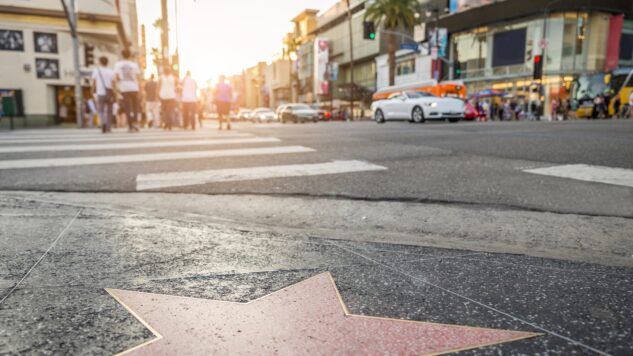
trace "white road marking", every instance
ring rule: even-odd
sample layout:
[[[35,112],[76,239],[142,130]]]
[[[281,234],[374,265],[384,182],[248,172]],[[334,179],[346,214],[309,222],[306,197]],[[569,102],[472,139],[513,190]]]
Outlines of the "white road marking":
[[[272,143],[279,142],[279,139],[272,137],[257,137],[253,138],[242,138],[214,140],[191,140],[140,142],[114,143],[81,144],[71,145],[47,145],[25,146],[0,147],[0,153],[35,152],[72,151],[109,150],[140,148],[172,147],[197,146],[235,144],[260,143]]]
[[[633,170],[618,168],[586,165],[584,164],[576,164],[572,165],[565,165],[542,168],[524,170],[524,172],[579,180],[592,182],[596,182],[622,186],[633,187]]]
[[[100,156],[78,157],[35,159],[11,160],[0,161],[0,169],[38,168],[45,167],[57,167],[87,165],[110,164],[134,162],[144,162],[170,160],[195,159],[207,158],[226,157],[277,154],[298,153],[313,152],[316,150],[303,146],[281,146],[277,147],[253,148],[230,149],[203,151],[158,153],[108,156]]]
[[[175,132],[154,131],[137,133],[128,133],[122,132],[107,134],[103,134],[91,131],[86,133],[80,132],[73,134],[60,134],[38,135],[16,135],[10,134],[4,135],[0,135],[0,144],[5,142],[34,140],[32,141],[55,140],[54,142],[69,139],[93,139],[97,141],[112,139],[125,139],[134,140],[140,138],[169,138],[182,137],[199,138],[203,136],[214,137],[239,137],[253,136],[252,134],[235,132],[203,131],[185,132],[187,131]]]
[[[147,141],[152,140],[157,141],[162,140],[185,139],[217,139],[226,138],[253,137],[253,135],[245,133],[235,133],[219,135],[208,134],[206,135],[194,135],[179,133],[175,133],[170,135],[127,135],[123,136],[105,135],[97,135],[93,136],[85,135],[80,135],[56,137],[38,138],[16,138],[10,137],[8,138],[0,137],[0,145],[7,144],[26,144],[30,143],[34,144],[47,143],[76,143],[83,142],[98,143],[122,141]]]
[[[143,190],[204,184],[210,183],[236,181],[255,180],[271,178],[290,177],[323,175],[370,171],[387,170],[388,168],[361,161],[353,160],[349,161],[336,161],[325,163],[270,166],[242,168],[237,168],[184,172],[175,172],[148,174],[142,174],[137,176],[137,190]]]

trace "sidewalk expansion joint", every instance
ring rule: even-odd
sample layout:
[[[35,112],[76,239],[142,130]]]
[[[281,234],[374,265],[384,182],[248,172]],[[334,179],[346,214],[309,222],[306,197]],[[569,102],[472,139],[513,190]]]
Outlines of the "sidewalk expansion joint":
[[[79,216],[84,209],[79,209],[77,212],[64,228],[57,236],[48,248],[23,276],[0,300],[0,305],[25,281],[32,272],[48,254],[56,245],[59,241],[66,233]]]

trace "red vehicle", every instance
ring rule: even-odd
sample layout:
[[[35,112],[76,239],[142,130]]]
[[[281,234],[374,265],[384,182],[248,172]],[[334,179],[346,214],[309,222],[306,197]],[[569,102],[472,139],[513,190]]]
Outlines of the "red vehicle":
[[[478,110],[471,104],[467,102],[465,102],[465,106],[464,119],[467,120],[476,120],[480,118],[480,114]]]

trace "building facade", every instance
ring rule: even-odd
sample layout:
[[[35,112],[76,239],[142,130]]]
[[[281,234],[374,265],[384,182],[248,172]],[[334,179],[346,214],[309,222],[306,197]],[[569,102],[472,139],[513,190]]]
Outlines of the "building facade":
[[[450,34],[450,61],[456,64],[454,68],[444,67],[444,77],[456,75],[466,84],[470,95],[489,88],[503,93],[509,97],[516,97],[530,102],[537,101],[541,111],[547,116],[551,113],[553,102],[578,102],[578,79],[590,73],[599,73],[633,65],[633,3],[629,0],[606,0],[602,1],[566,0],[555,1],[537,0],[528,2],[517,0],[504,0],[495,2],[485,1],[472,2],[471,6],[460,7],[450,2],[452,13],[438,19],[439,26],[447,28]],[[543,60],[543,80],[533,80],[534,61]]]
[[[25,125],[48,125],[66,122],[75,124],[74,69],[71,34],[63,9],[59,1],[51,0],[37,0],[25,2],[18,2],[10,0],[0,0],[0,95],[15,95],[19,115]],[[138,50],[136,7],[134,0],[119,0],[113,3],[98,1],[78,2],[78,32],[80,43],[80,62],[83,79],[85,98],[89,93],[89,77],[99,57],[106,56],[113,62],[120,57],[120,51],[126,47]]]

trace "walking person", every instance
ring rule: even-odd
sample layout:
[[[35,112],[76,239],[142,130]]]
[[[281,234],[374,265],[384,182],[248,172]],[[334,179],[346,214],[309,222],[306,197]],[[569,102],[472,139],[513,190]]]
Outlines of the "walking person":
[[[225,75],[220,75],[214,91],[214,95],[219,124],[219,130],[222,130],[224,120],[228,121],[227,122],[227,130],[231,130],[231,119],[229,115],[231,107],[232,97],[233,95],[231,86],[225,82]]]
[[[128,122],[129,132],[139,132],[138,124],[139,98],[140,85],[139,85],[141,73],[138,64],[131,60],[131,51],[125,48],[122,52],[123,59],[117,62],[114,69],[117,77],[118,84],[118,88],[122,96],[122,105]]]
[[[159,95],[161,106],[161,119],[163,123],[163,129],[171,131],[175,120],[176,100],[176,80],[170,67],[165,67],[159,81]]]
[[[198,101],[197,94],[198,87],[196,82],[191,76],[191,72],[187,71],[185,77],[182,82],[182,108],[184,125],[183,126],[186,131],[190,125],[192,130],[195,130],[196,126],[196,121],[195,117],[197,112],[197,105]]]
[[[99,58],[99,66],[92,72],[92,88],[93,94],[96,98],[97,106],[97,110],[99,117],[101,128],[103,133],[111,132],[111,121],[113,117],[113,105],[116,99],[115,97],[114,88],[115,74],[113,70],[107,67],[109,62],[107,57],[103,56]]]
[[[160,128],[160,105],[158,91],[158,84],[155,80],[154,74],[151,74],[150,78],[145,84],[144,88],[145,100],[145,108],[148,121],[148,127],[153,127]]]

